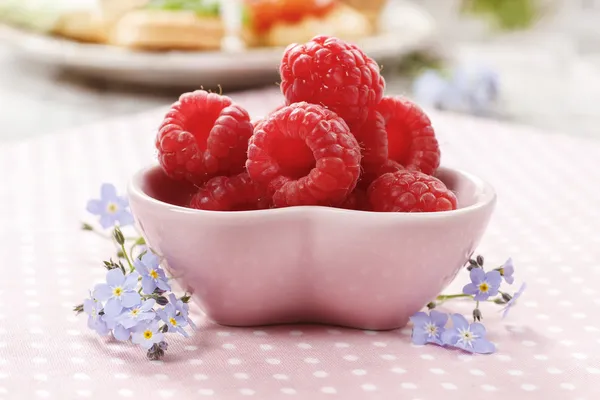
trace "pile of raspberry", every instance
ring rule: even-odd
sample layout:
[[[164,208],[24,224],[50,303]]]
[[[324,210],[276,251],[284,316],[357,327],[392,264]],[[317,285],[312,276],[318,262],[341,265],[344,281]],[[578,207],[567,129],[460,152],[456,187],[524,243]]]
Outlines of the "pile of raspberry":
[[[381,212],[430,212],[457,209],[457,197],[434,175],[440,163],[440,150],[429,117],[416,105],[404,97],[384,96],[385,83],[377,63],[356,46],[334,37],[318,36],[306,43],[290,45],[285,51],[280,66],[281,90],[286,102],[261,120],[251,122],[249,113],[226,96],[200,90],[182,95],[172,106],[160,127],[156,140],[160,165],[166,174],[173,179],[189,181],[199,188],[189,203],[190,208],[218,211],[235,211],[312,205]]]

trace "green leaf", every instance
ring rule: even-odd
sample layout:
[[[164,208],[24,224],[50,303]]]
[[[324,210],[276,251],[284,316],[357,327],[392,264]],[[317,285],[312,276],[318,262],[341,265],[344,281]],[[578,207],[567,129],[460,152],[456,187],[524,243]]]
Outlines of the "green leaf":
[[[208,0],[151,0],[146,6],[147,9],[163,10],[168,11],[192,11],[201,16],[218,16],[220,12],[220,6],[219,2]]]

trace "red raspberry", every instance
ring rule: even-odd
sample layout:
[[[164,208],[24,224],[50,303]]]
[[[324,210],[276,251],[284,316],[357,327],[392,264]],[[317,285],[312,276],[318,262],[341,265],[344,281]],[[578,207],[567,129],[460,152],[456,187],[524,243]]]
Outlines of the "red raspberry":
[[[391,160],[387,160],[382,164],[374,168],[366,169],[365,170],[360,179],[358,186],[365,189],[369,187],[372,182],[384,174],[397,171],[406,170],[403,166],[396,162]]]
[[[369,204],[367,194],[363,189],[356,188],[340,206],[340,208],[348,209],[353,210],[365,211],[369,209]]]
[[[439,179],[416,171],[396,171],[398,172],[384,174],[372,183],[368,190],[368,198],[373,211],[386,212],[430,212],[456,210],[457,206],[457,197]]]
[[[220,174],[229,175],[243,172],[248,140],[253,130],[248,113],[242,108],[234,104],[229,97],[200,90],[184,94],[173,104],[162,122],[155,143],[160,164],[167,175],[174,179],[185,179],[198,185],[213,177]]]
[[[385,118],[388,137],[388,158],[405,166],[409,169],[413,169],[431,175],[438,168],[440,161],[440,149],[428,116],[418,106],[407,99],[400,97],[384,97],[376,108]]]
[[[281,90],[289,104],[296,102],[305,101],[315,104],[320,104],[334,111],[349,124],[361,123],[365,121],[370,108],[376,106],[382,99],[386,81],[381,77],[379,65],[356,46],[345,42],[335,37],[317,36],[305,44],[292,44],[285,50],[280,67],[281,83]]]
[[[369,112],[366,122],[356,127],[351,128],[352,132],[361,146],[362,152],[362,156],[361,164],[364,171],[373,171],[379,169],[381,165],[385,164],[388,158],[388,141],[384,117],[378,112],[373,110]]]
[[[273,203],[275,207],[302,205],[340,205],[354,188],[360,173],[360,147],[345,122],[333,112],[320,106],[303,102],[290,105],[270,115],[258,126],[249,142],[247,168],[250,177],[258,183],[268,186],[269,192],[273,194]]]
[[[269,202],[264,191],[250,179],[247,173],[242,173],[232,177],[219,176],[211,179],[203,185],[193,197],[190,202],[190,207],[197,209],[217,211],[235,211],[265,209],[269,207]]]

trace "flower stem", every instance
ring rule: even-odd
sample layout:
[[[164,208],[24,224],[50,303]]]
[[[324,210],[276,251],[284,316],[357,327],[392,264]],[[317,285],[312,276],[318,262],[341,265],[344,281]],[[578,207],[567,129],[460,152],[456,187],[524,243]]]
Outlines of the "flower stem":
[[[123,252],[126,259],[130,268],[130,273],[134,271],[134,266],[131,260],[129,255],[125,249],[124,243],[120,245],[122,252]]]
[[[437,296],[436,300],[442,301],[451,300],[449,299],[459,298],[472,297],[472,295],[468,294],[453,294],[451,295],[441,295]]]

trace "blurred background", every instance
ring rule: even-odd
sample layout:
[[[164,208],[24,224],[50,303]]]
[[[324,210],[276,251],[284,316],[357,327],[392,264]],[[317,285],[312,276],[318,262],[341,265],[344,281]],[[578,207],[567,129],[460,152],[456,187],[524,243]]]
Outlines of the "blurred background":
[[[277,65],[284,46],[291,42],[305,41],[317,34],[332,34],[356,42],[382,65],[390,94],[405,94],[428,107],[485,118],[492,118],[536,126],[550,133],[559,131],[571,135],[600,137],[600,0],[55,0],[0,0],[0,142],[7,142],[50,133],[170,104],[184,91],[221,86],[227,95],[246,90],[277,90]]]

